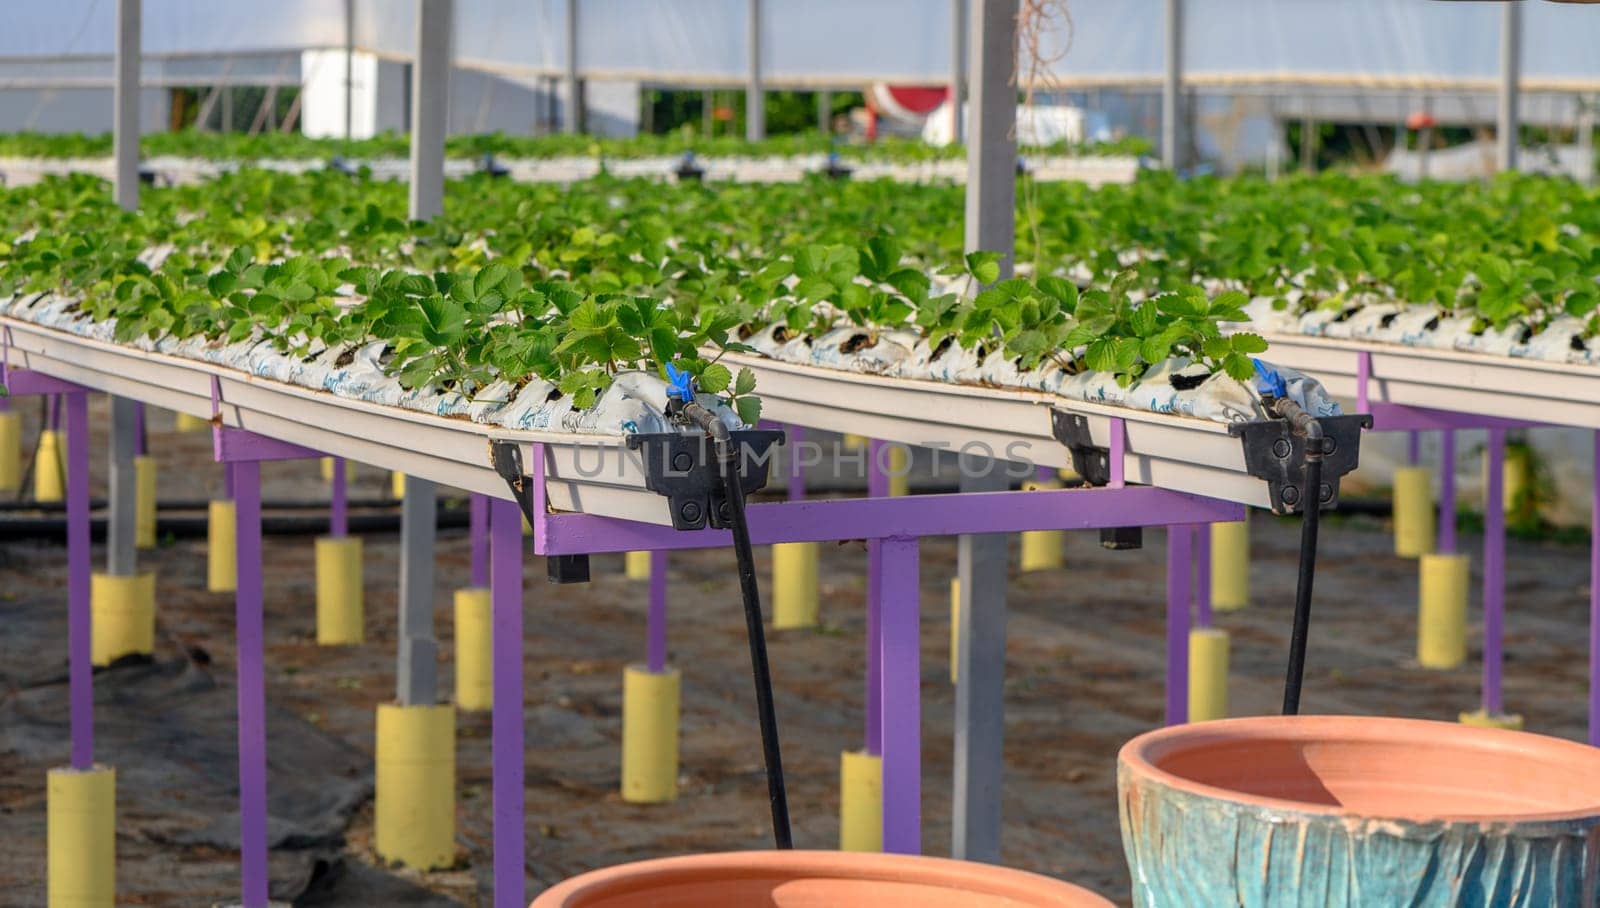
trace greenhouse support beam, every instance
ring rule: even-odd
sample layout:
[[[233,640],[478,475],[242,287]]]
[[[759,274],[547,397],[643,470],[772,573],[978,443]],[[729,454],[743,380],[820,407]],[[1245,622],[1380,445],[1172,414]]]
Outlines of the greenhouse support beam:
[[[355,0],[344,0],[344,69],[343,80],[344,126],[343,133],[346,140],[353,139],[353,111],[354,57],[356,40],[355,29]]]
[[[1164,18],[1165,62],[1162,90],[1161,154],[1163,167],[1174,172],[1182,165],[1180,140],[1183,117],[1183,0],[1165,0]]]
[[[1496,142],[1498,168],[1503,172],[1517,169],[1520,126],[1520,75],[1522,47],[1522,4],[1518,2],[1503,2],[1501,33],[1501,81],[1498,98]]]
[[[136,572],[136,534],[137,485],[135,459],[139,452],[139,404],[130,399],[113,396],[111,400],[111,426],[109,450],[107,556],[107,573],[114,576],[129,576]]]
[[[562,129],[565,134],[576,134],[581,131],[582,88],[579,76],[579,5],[577,0],[566,0],[565,63],[563,82],[565,97],[562,107]]]
[[[957,684],[954,717],[951,855],[957,859],[999,862],[1004,766],[1004,679],[1008,609],[1006,584],[1010,536],[1003,534],[961,536],[958,548]],[[961,488],[964,493],[1005,493],[1010,480],[995,462],[969,456],[963,458]]]
[[[416,62],[412,71],[412,130],[410,154],[410,217],[415,220],[429,220],[442,214],[444,174],[444,142],[447,128],[452,38],[452,0],[417,0]]]
[[[401,552],[399,606],[400,638],[398,644],[396,681],[398,702],[405,706],[432,706],[438,702],[437,681],[437,643],[435,639],[433,614],[435,585],[434,568],[437,515],[437,488],[436,483],[407,474],[401,509]]]
[[[966,57],[966,39],[967,19],[966,0],[951,0],[951,65],[949,87],[949,98],[951,105],[951,127],[952,145],[962,144],[964,127],[962,113]]]
[[[526,905],[524,859],[525,847],[524,697],[522,571],[522,513],[517,502],[495,498],[489,504],[491,542],[493,710],[491,719],[492,759],[493,908],[522,908]],[[542,451],[536,462],[543,464]]]
[[[747,33],[748,69],[746,91],[746,141],[759,142],[766,136],[762,66],[762,43],[763,27],[762,0],[747,0]]]
[[[115,81],[113,92],[113,150],[114,166],[113,189],[115,202],[122,208],[129,211],[137,209],[139,201],[140,111],[140,76],[141,58],[142,0],[118,0],[116,10],[117,33],[114,60]]]
[[[1006,624],[1006,566],[1009,537],[969,531],[958,539],[958,571],[960,603],[953,778],[952,857],[996,862],[999,858],[1003,772],[1003,689]],[[1015,135],[1017,96],[1012,81],[1017,63],[1017,0],[967,0],[966,54],[968,176],[965,203],[964,250],[970,252],[982,250],[1000,253],[1000,279],[1012,277],[1014,263],[1017,150]],[[972,469],[979,459],[963,457],[962,493],[951,500],[958,513],[978,496],[1006,494],[1001,469]],[[912,502],[933,496],[918,496],[900,501]]]

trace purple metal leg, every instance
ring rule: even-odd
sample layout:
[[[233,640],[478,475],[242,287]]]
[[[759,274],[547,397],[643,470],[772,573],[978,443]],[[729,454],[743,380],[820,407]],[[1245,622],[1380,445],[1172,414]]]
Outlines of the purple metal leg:
[[[1589,682],[1588,740],[1591,745],[1600,746],[1600,431],[1596,431],[1591,475],[1594,479],[1591,514],[1591,579],[1589,645]]]
[[[472,585],[477,588],[487,588],[489,584],[489,498],[481,493],[473,493],[470,498],[469,527]]]
[[[515,502],[495,498],[490,505],[491,545],[493,698],[492,723],[492,767],[494,908],[525,908],[524,735],[522,568],[522,514]]]
[[[1491,716],[1503,713],[1502,686],[1504,602],[1505,526],[1503,491],[1503,471],[1506,436],[1505,429],[1491,428],[1489,432],[1488,455],[1484,509],[1485,519],[1483,584],[1484,634],[1482,707]]]
[[[348,536],[348,503],[345,459],[341,457],[333,457],[333,466],[330,511],[330,528],[329,535],[336,538]]]
[[[1420,433],[1416,430],[1410,430],[1408,433],[1408,464],[1414,466],[1418,464],[1420,460]]]
[[[650,572],[648,614],[648,668],[654,674],[664,670],[667,659],[667,581],[668,553],[664,550],[650,551]]]
[[[145,405],[141,402],[135,402],[135,423],[136,453],[140,456],[148,455],[148,444]]]
[[[1438,551],[1442,554],[1454,554],[1456,550],[1456,517],[1455,438],[1453,430],[1445,429],[1441,435],[1441,489],[1438,518]]]
[[[243,908],[265,908],[268,903],[268,837],[264,671],[262,561],[260,511],[260,463],[248,461],[231,464],[235,485],[237,582],[236,589],[237,695],[240,796],[241,890]]]
[[[235,476],[232,470],[225,464],[223,469],[224,477],[224,498],[231,501],[234,497],[235,491]]]
[[[90,526],[89,453],[87,393],[79,392],[66,395],[67,499],[69,666],[71,764],[74,769],[87,769],[93,766],[93,684],[92,677],[90,581],[92,568]]]
[[[787,490],[788,501],[804,500],[806,485],[803,466],[801,463],[800,448],[805,442],[805,428],[798,426],[784,426],[789,456],[788,460],[789,470]]]
[[[883,614],[883,540],[868,539],[868,565],[866,665],[866,699],[864,721],[865,751],[871,755],[880,755],[882,751],[882,684],[881,641]],[[869,442],[867,472],[869,498],[888,496],[888,479],[879,466],[879,455],[885,443],[875,439]]]
[[[1187,526],[1170,526],[1168,530],[1167,570],[1168,574],[1166,688],[1166,725],[1187,723],[1188,691],[1188,639],[1190,628],[1190,608],[1192,573],[1192,532]]]
[[[1206,628],[1212,627],[1211,532],[1211,524],[1193,525],[1193,556],[1195,583],[1193,598],[1195,603],[1195,622],[1197,627]]]
[[[48,417],[47,420],[49,429],[60,429],[62,426],[62,407],[63,403],[62,399],[64,395],[58,394],[54,394],[49,397]]]
[[[920,854],[921,838],[920,796],[921,792],[919,582],[918,540],[897,537],[882,540],[882,627],[881,631],[882,745],[882,842],[885,853]]]

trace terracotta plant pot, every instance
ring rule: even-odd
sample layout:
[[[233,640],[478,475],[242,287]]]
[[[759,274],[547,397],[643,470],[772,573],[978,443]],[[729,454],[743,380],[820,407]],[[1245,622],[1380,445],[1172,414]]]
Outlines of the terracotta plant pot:
[[[1131,872],[1135,905],[1500,906],[1592,906],[1600,902],[1600,750],[1576,742],[1517,732],[1411,719],[1307,716],[1246,718],[1178,726],[1147,733],[1125,744],[1119,756],[1118,782],[1123,841]]]
[[[823,851],[760,851],[683,856],[632,863],[586,873],[557,885],[535,899],[531,908],[863,908],[1032,908],[1036,906],[1100,908],[1114,904],[1082,888],[1047,877],[991,865],[917,856]]]

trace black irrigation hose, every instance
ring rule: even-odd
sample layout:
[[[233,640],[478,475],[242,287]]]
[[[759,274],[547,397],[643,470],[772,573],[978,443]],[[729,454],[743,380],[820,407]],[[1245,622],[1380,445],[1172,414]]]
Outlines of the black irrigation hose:
[[[325,499],[289,499],[267,500],[262,502],[262,511],[328,510],[330,501]],[[30,512],[53,513],[66,511],[65,501],[45,502],[26,501],[0,501],[0,514],[11,512]],[[157,501],[158,512],[206,511],[212,499],[171,499]],[[347,499],[347,507],[351,509],[367,509],[398,508],[403,502],[399,499],[385,497]],[[440,509],[467,506],[465,499],[440,499]],[[104,499],[91,499],[90,511],[103,510],[110,504]]]
[[[0,519],[0,542],[29,541],[44,543],[63,543],[66,531],[66,520],[60,517],[46,516],[15,516]],[[298,536],[327,534],[329,527],[327,515],[281,515],[262,517],[262,532],[266,535]],[[399,512],[351,514],[348,519],[350,532],[354,534],[386,534],[400,532],[401,520]],[[206,538],[208,530],[208,520],[202,517],[171,517],[158,520],[156,533],[158,539],[170,537],[187,539]],[[460,529],[469,526],[469,514],[464,510],[448,510],[440,508],[437,527],[441,529]],[[91,536],[94,541],[104,541],[107,523],[104,518],[92,518],[91,523]]]
[[[1306,453],[1304,470],[1302,531],[1293,622],[1282,709],[1282,715],[1298,715],[1303,684],[1321,506],[1322,468],[1324,437],[1320,424],[1302,409],[1285,399],[1279,402],[1279,412],[1295,424],[1296,434],[1304,434],[1306,441]]]
[[[764,632],[756,570],[749,534],[739,467],[738,449],[727,438],[718,438],[718,456],[725,493],[730,506],[732,532],[747,625],[747,630],[767,778],[775,847],[790,850],[793,846],[771,677]]]

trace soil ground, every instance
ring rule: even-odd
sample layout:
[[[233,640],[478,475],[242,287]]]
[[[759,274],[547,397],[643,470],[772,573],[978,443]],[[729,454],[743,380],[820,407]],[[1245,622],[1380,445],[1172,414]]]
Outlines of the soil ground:
[[[541,558],[526,558],[527,864],[529,893],[589,868],[653,856],[762,847],[767,841],[765,794],[732,553],[707,551],[672,556],[669,593],[671,662],[683,670],[680,798],[652,808],[622,803],[617,794],[622,669],[644,656],[645,592],[623,576],[620,556],[596,557],[590,585],[550,586]],[[266,643],[275,896],[302,905],[486,905],[490,879],[489,723],[487,714],[462,714],[458,724],[458,868],[428,875],[382,867],[370,849],[373,709],[393,696],[397,538],[366,537],[366,644],[328,649],[314,644],[312,538],[274,535],[266,540]],[[1066,569],[1011,575],[1008,655],[1004,862],[1075,881],[1125,902],[1129,895],[1117,824],[1114,756],[1124,740],[1159,723],[1163,704],[1164,533],[1152,530],[1140,551],[1104,552],[1091,534],[1070,535]],[[142,562],[158,572],[157,652],[152,663],[119,665],[96,674],[98,758],[118,769],[118,903],[199,906],[237,895],[233,616],[232,597],[204,592],[204,541],[168,540]],[[1416,716],[1449,720],[1478,704],[1477,646],[1459,671],[1424,671],[1414,664],[1416,565],[1393,556],[1385,525],[1369,518],[1334,518],[1324,531],[1303,711]],[[0,542],[0,906],[44,904],[45,771],[67,761],[65,693],[65,550],[55,538]],[[861,744],[865,547],[847,542],[822,551],[823,626],[770,636],[797,845],[826,848],[837,844],[838,753]],[[1575,738],[1584,734],[1588,561],[1585,548],[1513,541],[1509,544],[1506,703],[1535,731]],[[1298,538],[1294,524],[1263,517],[1254,522],[1253,605],[1217,619],[1233,636],[1232,712],[1273,713],[1280,695]],[[948,678],[948,583],[955,570],[955,541],[931,538],[921,545],[925,851],[948,854],[953,694]],[[161,457],[164,498],[193,500],[220,493],[220,469],[210,464],[208,436],[172,434],[169,421],[153,417],[152,445]],[[466,532],[440,532],[437,611],[442,691],[453,685],[449,590],[469,582]],[[313,500],[326,494],[312,464],[268,464],[266,498]],[[352,494],[381,498],[387,475],[363,468]]]

